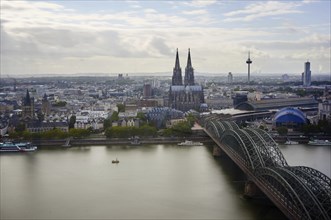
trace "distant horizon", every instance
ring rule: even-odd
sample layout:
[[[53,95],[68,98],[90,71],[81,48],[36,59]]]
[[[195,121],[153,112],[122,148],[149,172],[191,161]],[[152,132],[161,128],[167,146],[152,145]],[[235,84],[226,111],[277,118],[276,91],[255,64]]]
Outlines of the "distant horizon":
[[[27,78],[50,77],[77,77],[81,76],[90,77],[118,77],[119,74],[123,74],[123,77],[137,77],[149,76],[149,77],[155,73],[155,77],[159,76],[166,77],[172,77],[172,72],[152,72],[146,73],[148,72],[131,73],[125,72],[111,73],[107,73],[87,72],[85,73],[70,73],[60,74],[48,73],[35,75],[33,74],[1,74],[3,79],[11,78],[15,77],[20,78]],[[292,73],[286,72],[288,73],[251,73],[251,77],[253,78],[257,77],[270,76],[281,76],[285,74],[289,76],[294,76],[301,77],[301,73]],[[209,77],[218,76],[222,76],[226,77],[229,73],[221,73],[223,72],[217,73],[210,73],[196,72],[193,74],[197,77],[204,76],[211,76]],[[331,80],[331,73],[312,73],[312,77],[319,76],[329,76]],[[238,76],[243,77],[247,76],[247,73],[242,73],[230,72],[235,76],[233,77]],[[91,74],[96,74],[92,76],[91,75]]]

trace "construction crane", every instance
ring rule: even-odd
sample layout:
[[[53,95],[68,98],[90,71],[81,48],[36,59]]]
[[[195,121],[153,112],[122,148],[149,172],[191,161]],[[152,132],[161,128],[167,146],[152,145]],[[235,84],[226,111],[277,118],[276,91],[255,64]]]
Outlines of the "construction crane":
[[[14,83],[13,89],[15,93],[16,91],[17,80],[15,78],[11,77],[8,75],[7,74],[8,79],[12,79]]]

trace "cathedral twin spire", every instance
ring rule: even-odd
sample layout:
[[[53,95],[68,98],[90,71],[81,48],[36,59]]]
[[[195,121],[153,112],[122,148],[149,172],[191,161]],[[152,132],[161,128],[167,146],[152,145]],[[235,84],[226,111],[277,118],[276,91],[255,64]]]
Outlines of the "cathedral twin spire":
[[[194,70],[192,66],[191,60],[190,49],[188,51],[188,56],[187,65],[185,69],[184,83],[185,87],[187,85],[194,85]],[[172,83],[172,85],[183,85],[183,83],[180,65],[179,61],[178,50],[178,48],[176,52],[176,57],[175,66],[173,70]]]

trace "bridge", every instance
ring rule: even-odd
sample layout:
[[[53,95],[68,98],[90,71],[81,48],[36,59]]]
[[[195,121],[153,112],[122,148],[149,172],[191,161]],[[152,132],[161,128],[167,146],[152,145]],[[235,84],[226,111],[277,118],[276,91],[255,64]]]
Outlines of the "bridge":
[[[232,121],[225,121],[216,115],[209,115],[201,119],[200,124],[204,127],[204,131],[214,140],[218,147],[216,149],[229,156],[234,162],[246,175],[248,179],[245,188],[245,194],[254,194],[256,190],[260,190],[290,219],[331,219],[331,179],[324,174],[312,168],[303,166],[289,166],[273,138],[265,130],[249,128],[240,129],[236,123]]]

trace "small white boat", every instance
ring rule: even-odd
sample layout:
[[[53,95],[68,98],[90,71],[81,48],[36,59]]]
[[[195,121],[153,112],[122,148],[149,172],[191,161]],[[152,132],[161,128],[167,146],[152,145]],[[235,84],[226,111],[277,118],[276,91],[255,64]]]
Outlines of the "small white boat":
[[[296,141],[294,141],[288,140],[283,144],[287,145],[291,145],[300,144]]]
[[[194,142],[189,140],[185,140],[185,141],[177,144],[180,146],[200,146],[204,144],[200,142]]]
[[[331,142],[328,140],[313,140],[308,142],[309,145],[322,146],[331,146]]]

